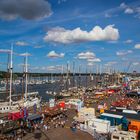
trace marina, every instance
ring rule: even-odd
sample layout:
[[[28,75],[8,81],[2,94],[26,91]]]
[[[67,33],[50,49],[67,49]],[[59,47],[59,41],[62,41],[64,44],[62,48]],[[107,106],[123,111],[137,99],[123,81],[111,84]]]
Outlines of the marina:
[[[55,0],[0,0],[0,140],[140,140],[140,37],[140,0]]]
[[[53,91],[53,84],[61,87],[62,82],[63,81],[59,80],[60,75],[54,83],[41,83],[45,80],[38,82],[43,84],[37,84],[29,85],[28,89],[27,96],[39,96],[43,98],[38,107],[35,101],[31,106],[25,106],[11,110],[6,113],[1,112],[1,125],[1,139],[17,139],[19,138],[26,139],[30,138],[35,139],[38,137],[43,140],[43,139],[52,140],[57,138],[62,139],[65,132],[69,137],[69,139],[89,139],[94,140],[106,139],[104,140],[112,139],[115,137],[134,137],[131,139],[138,139],[139,135],[139,125],[140,111],[139,105],[140,101],[139,97],[138,88],[139,78],[134,82],[135,76],[131,75],[132,78],[129,82],[129,86],[125,87],[124,74],[120,77],[118,85],[115,81],[111,86],[109,82],[106,86],[99,83],[94,82],[94,77],[101,76],[93,74],[93,79],[92,81],[93,85],[89,87],[84,87],[86,80],[82,83],[80,87],[73,87],[69,84],[64,90],[64,88]],[[48,86],[52,86],[49,92],[48,90]],[[34,91],[30,92],[30,88],[34,88]],[[86,76],[90,78],[90,74]],[[18,85],[22,87],[20,82]],[[17,89],[18,92],[22,88]],[[73,76],[70,77],[73,79]],[[81,79],[85,77],[81,77]],[[122,135],[118,134],[121,133]]]

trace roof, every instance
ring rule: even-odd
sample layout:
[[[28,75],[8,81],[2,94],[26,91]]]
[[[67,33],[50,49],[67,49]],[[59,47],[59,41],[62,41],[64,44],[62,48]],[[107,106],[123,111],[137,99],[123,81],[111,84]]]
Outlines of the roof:
[[[110,121],[101,119],[93,118],[88,121],[92,121],[100,123],[108,123],[106,124],[110,123]]]
[[[122,115],[128,119],[130,119],[140,121],[140,114],[133,114],[121,112],[115,111],[106,110],[105,112],[117,115]]]
[[[120,119],[124,117],[120,115],[111,114],[107,113],[103,113],[103,114],[100,115],[102,116],[106,116],[116,118],[120,118]]]
[[[86,120],[86,118],[82,117],[76,117],[76,115],[73,119],[78,122],[85,122]]]
[[[41,117],[41,116],[37,114],[33,114],[29,116],[26,118],[30,120],[40,119]]]

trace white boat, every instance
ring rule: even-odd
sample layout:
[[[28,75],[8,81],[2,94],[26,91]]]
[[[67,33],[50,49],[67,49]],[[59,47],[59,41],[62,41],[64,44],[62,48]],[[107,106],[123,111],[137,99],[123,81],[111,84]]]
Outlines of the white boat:
[[[27,56],[26,54],[26,56],[25,59],[26,57],[25,64],[25,91],[24,100],[23,107],[28,107],[26,108],[31,107],[33,107],[36,103],[37,107],[40,107],[41,99],[38,95],[38,92],[28,92],[28,74],[27,76],[28,70],[28,64],[27,59],[28,61]]]
[[[12,94],[11,96],[12,90],[12,76],[13,64],[12,59],[13,51],[13,47],[11,47],[11,49],[8,53],[10,52],[10,62],[11,60],[10,65],[10,84],[9,99],[9,103],[8,101],[4,102],[0,102],[0,113],[8,113],[15,110],[20,109],[20,107],[32,107],[36,104],[38,108],[40,106],[41,98],[39,97],[37,97],[37,92],[28,93],[27,90],[27,75],[28,71],[27,64],[27,54],[26,56],[26,60],[25,69],[26,79],[25,83],[26,83],[25,89],[25,93],[24,97],[19,100],[15,101],[12,101]]]

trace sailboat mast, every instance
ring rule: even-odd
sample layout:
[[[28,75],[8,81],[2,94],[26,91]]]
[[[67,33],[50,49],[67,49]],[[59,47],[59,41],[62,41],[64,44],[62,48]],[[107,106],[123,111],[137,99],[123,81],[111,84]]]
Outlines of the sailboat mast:
[[[12,88],[12,80],[13,66],[13,44],[11,44],[10,58],[10,88],[9,97],[10,95],[9,102],[11,108],[11,102],[12,102],[11,98]]]
[[[28,74],[27,76],[28,70],[28,65],[27,67],[28,63],[28,57],[26,52],[25,61],[25,99],[27,99],[27,93],[28,87],[27,89],[28,81]]]

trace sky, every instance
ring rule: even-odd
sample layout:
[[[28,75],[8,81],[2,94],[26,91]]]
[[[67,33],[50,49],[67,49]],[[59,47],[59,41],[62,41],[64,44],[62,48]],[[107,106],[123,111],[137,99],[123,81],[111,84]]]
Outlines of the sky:
[[[71,72],[74,68],[75,73],[79,71],[79,67],[82,72],[91,71],[95,72],[98,71],[119,71],[132,72],[135,70],[140,72],[140,31],[140,0],[116,0],[118,1],[110,0],[1,0],[0,3],[0,70],[6,70],[7,66],[8,54],[12,44],[13,44],[13,70],[19,72],[23,71],[24,56],[28,56],[29,72],[59,72],[66,71],[66,65],[68,64],[68,68]]]

